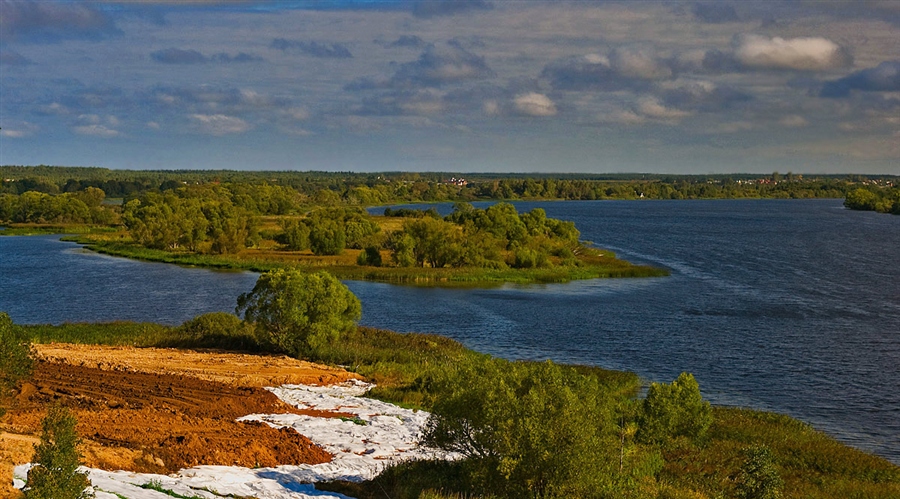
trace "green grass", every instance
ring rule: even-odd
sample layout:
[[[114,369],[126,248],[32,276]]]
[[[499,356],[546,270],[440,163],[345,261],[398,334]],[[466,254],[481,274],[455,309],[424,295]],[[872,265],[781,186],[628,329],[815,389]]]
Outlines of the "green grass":
[[[801,422],[787,416],[746,409],[714,407],[714,421],[707,438],[697,443],[676,439],[662,449],[666,464],[657,477],[652,498],[714,498],[735,496],[734,481],[743,459],[742,451],[752,445],[764,445],[771,449],[785,484],[783,497],[821,499],[837,497],[844,499],[900,498],[900,468],[886,460],[849,447]],[[379,384],[369,396],[414,409],[428,409],[428,374],[449,369],[469,357],[483,356],[448,338],[426,334],[404,334],[371,328],[361,327],[326,349],[319,349],[310,360],[344,366]],[[115,322],[102,324],[75,324],[24,326],[27,335],[36,342],[59,341],[113,345],[223,347],[229,349],[265,351],[268,347],[244,331],[207,338],[187,334],[182,328],[143,323]],[[394,465],[374,481],[361,484],[332,483],[324,487],[361,499],[390,497],[418,499],[422,497],[445,498],[481,498],[461,480],[463,463],[423,463]],[[569,366],[575,373],[597,377],[618,396],[633,397],[641,384],[636,374],[582,366]]]
[[[113,227],[78,224],[44,225],[18,224],[14,224],[9,226],[4,226],[3,230],[0,230],[0,235],[13,236],[26,236],[37,235],[60,234],[96,234],[114,232],[119,229]]]
[[[312,272],[326,270],[341,279],[373,281],[407,285],[438,286],[487,286],[508,283],[530,284],[537,283],[560,283],[576,280],[602,278],[657,277],[670,275],[667,270],[648,266],[635,265],[619,259],[607,252],[605,258],[589,257],[578,261],[578,265],[560,265],[546,268],[526,269],[493,269],[469,267],[457,268],[387,267],[372,267],[353,265],[335,265],[317,264],[311,261],[288,263],[228,255],[211,255],[154,250],[126,242],[105,241],[82,237],[67,238],[79,243],[94,251],[104,254],[148,261],[209,268],[262,272],[288,266]]]

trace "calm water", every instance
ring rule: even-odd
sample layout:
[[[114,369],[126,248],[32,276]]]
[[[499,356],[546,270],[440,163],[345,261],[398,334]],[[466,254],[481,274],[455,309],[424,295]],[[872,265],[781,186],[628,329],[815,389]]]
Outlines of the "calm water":
[[[844,210],[838,200],[788,201],[552,202],[517,204],[520,210],[541,206],[551,217],[574,220],[585,238],[628,259],[670,268],[670,278],[583,281],[561,285],[509,286],[490,290],[413,288],[361,282],[347,283],[363,302],[363,324],[403,331],[437,332],[457,339],[474,349],[509,358],[557,360],[631,370],[652,381],[670,381],[683,371],[694,372],[706,397],[715,403],[746,406],[790,414],[851,444],[900,462],[900,217]],[[176,324],[205,311],[233,309],[236,296],[252,288],[256,275],[245,273],[226,273],[131,261],[92,254],[54,237],[0,238],[0,307],[20,323],[130,319]]]

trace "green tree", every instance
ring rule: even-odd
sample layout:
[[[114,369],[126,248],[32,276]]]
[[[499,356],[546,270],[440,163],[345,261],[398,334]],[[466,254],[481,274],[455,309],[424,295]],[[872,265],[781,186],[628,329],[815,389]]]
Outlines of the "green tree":
[[[62,405],[52,405],[42,423],[42,433],[39,444],[35,448],[35,453],[32,460],[35,464],[28,472],[28,479],[24,491],[26,499],[82,499],[93,497],[93,492],[89,489],[90,483],[86,473],[78,471],[80,457],[77,451],[77,446],[80,441],[76,431],[76,418]]]
[[[8,314],[0,311],[0,402],[4,401],[19,381],[30,376],[33,366],[33,361],[30,355],[30,343],[21,328],[15,326]],[[0,406],[0,416],[4,409]]]
[[[850,209],[857,210],[872,211],[876,209],[877,198],[876,194],[864,188],[857,188],[847,194],[843,205]]]
[[[641,477],[648,478],[662,467],[657,454],[630,455],[628,465],[621,464],[619,434],[616,419],[617,398],[595,378],[549,362],[539,363],[511,362],[487,357],[462,361],[456,369],[435,374],[425,382],[432,389],[433,405],[423,440],[427,445],[460,453],[467,459],[464,463],[469,481],[482,490],[503,497],[628,497]]]
[[[782,495],[783,481],[778,472],[773,454],[767,446],[760,445],[750,447],[744,451],[745,460],[740,469],[736,478],[736,491],[738,499],[780,499]]]
[[[309,239],[310,231],[309,226],[296,219],[282,219],[278,222],[283,231],[277,241],[284,245],[286,249],[293,251],[301,251],[309,248]]]
[[[357,259],[357,264],[361,266],[369,266],[380,267],[382,264],[382,259],[379,248],[374,246],[368,246],[359,255]]]
[[[659,383],[652,383],[643,404],[637,438],[641,441],[649,443],[665,443],[668,439],[679,436],[696,439],[704,436],[712,422],[712,416],[710,404],[702,399],[699,386],[692,374],[682,373],[671,384]]]
[[[309,354],[339,339],[341,335],[353,329],[361,316],[361,304],[355,295],[337,279],[327,272],[307,273],[291,269],[278,269],[262,274],[258,279],[252,291],[241,295],[238,299],[236,313],[255,325],[260,335],[268,339],[274,346],[291,355],[298,356]]]
[[[323,217],[314,218],[309,221],[310,227],[309,240],[310,248],[315,255],[338,255],[342,253],[346,246],[346,233],[344,229],[342,221],[338,221]]]

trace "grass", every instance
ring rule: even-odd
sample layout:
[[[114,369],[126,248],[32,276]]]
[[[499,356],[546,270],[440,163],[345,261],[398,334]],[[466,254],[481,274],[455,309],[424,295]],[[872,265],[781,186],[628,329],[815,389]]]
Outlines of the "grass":
[[[706,439],[696,443],[676,439],[662,448],[665,466],[657,476],[653,498],[705,498],[734,497],[736,476],[743,459],[743,450],[752,445],[764,445],[771,449],[784,482],[783,497],[821,499],[837,497],[848,499],[884,499],[900,497],[900,468],[886,460],[849,447],[799,421],[783,415],[747,409],[714,407],[714,421]],[[371,328],[361,327],[326,349],[320,349],[310,360],[344,366],[378,383],[369,396],[414,409],[428,409],[427,375],[431,372],[448,369],[470,356],[483,356],[446,337],[426,334],[404,334]],[[26,333],[36,342],[61,341],[115,345],[156,346],[220,346],[225,348],[262,351],[268,348],[262,343],[252,343],[252,335],[238,330],[239,342],[230,336],[207,338],[187,335],[181,328],[144,323],[115,322],[103,324],[76,324],[24,326]],[[392,466],[373,481],[360,484],[333,483],[319,486],[361,499],[390,497],[395,498],[482,498],[462,481],[464,463],[418,462]],[[623,397],[635,397],[641,383],[636,374],[582,366],[569,366],[575,373],[595,376]]]
[[[385,282],[396,284],[432,286],[486,286],[508,283],[560,283],[575,280],[602,278],[657,277],[669,275],[667,270],[648,266],[635,265],[617,258],[611,252],[601,251],[585,252],[574,265],[560,265],[544,268],[520,269],[494,269],[470,267],[457,268],[385,267],[360,266],[355,263],[359,250],[348,249],[340,256],[318,257],[308,252],[296,252],[249,249],[234,255],[211,255],[150,249],[107,234],[79,236],[67,238],[99,253],[141,260],[209,268],[262,272],[287,266],[310,271],[326,270],[341,279]]]
[[[5,226],[0,231],[0,235],[13,236],[47,235],[50,234],[98,234],[115,232],[120,230],[114,227],[79,224],[60,224],[56,225],[38,224],[12,224]]]

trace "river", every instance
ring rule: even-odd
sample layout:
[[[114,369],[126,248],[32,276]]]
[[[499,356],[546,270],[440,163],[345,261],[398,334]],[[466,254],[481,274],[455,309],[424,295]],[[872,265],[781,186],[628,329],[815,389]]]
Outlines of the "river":
[[[547,359],[630,370],[651,381],[672,381],[682,370],[694,373],[705,396],[714,403],[744,406],[790,414],[852,445],[900,462],[900,217],[843,209],[840,200],[720,200],[708,201],[516,202],[520,211],[542,206],[550,217],[573,220],[585,238],[632,261],[667,267],[673,275],[663,278],[595,280],[552,285],[506,286],[490,289],[414,288],[367,282],[347,282],[363,303],[363,324],[403,331],[434,332],[450,336],[477,350],[513,359]],[[236,296],[252,288],[256,276],[250,273],[220,272],[133,261],[94,254],[52,236],[0,237],[0,306],[18,323],[132,320],[177,324],[206,311],[233,310]]]

